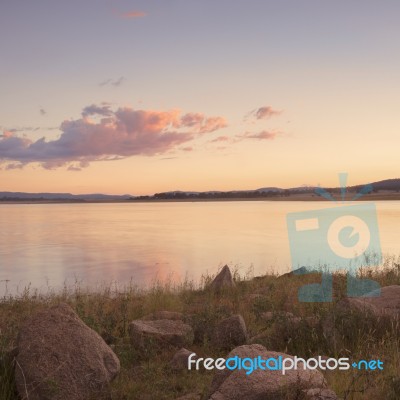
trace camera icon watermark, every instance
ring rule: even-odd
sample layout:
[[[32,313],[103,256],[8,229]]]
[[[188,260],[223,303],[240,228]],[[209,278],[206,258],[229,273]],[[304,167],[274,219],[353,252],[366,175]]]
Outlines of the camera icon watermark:
[[[310,284],[302,286],[297,294],[300,302],[332,302],[332,272],[341,270],[347,272],[347,296],[352,297],[360,297],[373,292],[374,296],[380,296],[380,287],[378,283],[369,279],[360,279],[357,275],[360,268],[378,266],[382,259],[376,208],[374,204],[364,202],[356,205],[344,205],[343,203],[333,207],[301,212],[288,213],[287,218],[287,223],[293,273],[298,274],[303,274],[317,271],[322,273],[322,280],[320,284]],[[331,196],[322,190],[318,193],[332,200]],[[344,191],[342,185],[342,199]]]

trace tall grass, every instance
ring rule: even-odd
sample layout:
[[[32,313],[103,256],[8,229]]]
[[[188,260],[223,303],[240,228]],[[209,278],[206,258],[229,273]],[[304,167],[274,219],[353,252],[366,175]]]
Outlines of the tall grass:
[[[329,385],[343,399],[350,400],[382,398],[392,400],[400,398],[400,332],[398,324],[392,320],[379,323],[360,314],[338,315],[335,304],[346,295],[346,277],[339,272],[334,274],[334,301],[330,303],[300,303],[297,299],[297,288],[307,283],[318,282],[319,274],[282,277],[270,275],[254,278],[251,270],[243,277],[235,270],[236,287],[217,295],[205,287],[214,277],[205,275],[199,284],[187,280],[180,284],[155,282],[147,290],[139,289],[130,282],[123,287],[112,285],[94,290],[85,289],[78,283],[73,287],[41,295],[29,287],[18,296],[8,296],[0,299],[0,400],[16,400],[13,373],[15,362],[9,352],[15,347],[19,327],[32,315],[38,311],[61,302],[66,302],[75,310],[85,323],[105,338],[111,345],[121,362],[121,372],[112,385],[112,400],[147,399],[174,399],[185,394],[195,392],[205,394],[214,374],[209,371],[184,371],[177,373],[170,371],[169,362],[175,351],[166,348],[162,352],[148,351],[145,355],[132,347],[129,340],[128,329],[130,321],[159,310],[165,310],[182,312],[188,317],[195,331],[196,342],[190,349],[202,356],[222,356],[227,355],[213,346],[210,340],[215,324],[223,318],[238,313],[242,315],[246,323],[252,342],[265,345],[268,350],[280,351],[303,357],[323,356],[334,357],[345,355],[355,359],[381,358],[385,363],[384,371],[328,371],[325,375]],[[400,259],[396,257],[386,257],[383,266],[378,269],[361,270],[360,274],[377,281],[383,286],[400,284]],[[335,314],[335,328],[340,339],[334,347],[324,327],[324,321]],[[264,318],[265,312],[272,312],[272,318]],[[294,313],[295,320],[283,312]]]

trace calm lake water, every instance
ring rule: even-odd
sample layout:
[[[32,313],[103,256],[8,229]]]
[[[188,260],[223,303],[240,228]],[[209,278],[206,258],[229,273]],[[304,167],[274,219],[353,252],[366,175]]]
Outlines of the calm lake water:
[[[332,207],[330,202],[300,202],[244,201],[239,202],[116,203],[102,204],[0,204],[1,229],[0,234],[0,294],[21,292],[27,286],[44,291],[61,288],[65,284],[72,287],[77,280],[84,286],[95,287],[113,282],[123,285],[131,282],[140,286],[146,286],[157,280],[168,280],[181,281],[187,278],[199,281],[203,273],[213,274],[224,264],[237,267],[242,275],[251,269],[256,276],[271,271],[282,273],[291,270],[288,236],[286,225],[286,213]],[[400,201],[382,201],[377,203],[382,251],[394,255],[400,254]]]

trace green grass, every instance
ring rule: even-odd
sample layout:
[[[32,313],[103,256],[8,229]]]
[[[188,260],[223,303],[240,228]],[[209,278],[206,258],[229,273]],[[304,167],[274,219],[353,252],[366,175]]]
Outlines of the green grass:
[[[325,376],[330,387],[343,399],[350,400],[382,398],[390,400],[400,398],[400,330],[398,324],[382,320],[378,325],[372,318],[357,314],[342,315],[336,311],[335,304],[345,295],[346,285],[345,276],[338,273],[334,275],[334,303],[298,303],[296,290],[305,283],[318,282],[318,274],[279,278],[275,275],[268,275],[254,279],[250,276],[242,277],[235,273],[236,287],[218,295],[203,289],[213,277],[205,276],[199,285],[189,282],[177,285],[170,283],[155,283],[150,289],[141,290],[132,285],[122,288],[111,286],[94,291],[84,290],[78,285],[58,293],[39,294],[28,289],[21,295],[0,299],[0,400],[16,400],[13,378],[14,363],[6,353],[15,346],[19,327],[33,313],[55,304],[66,302],[75,310],[85,323],[104,337],[114,338],[113,348],[121,362],[121,372],[112,384],[112,400],[144,399],[173,399],[186,394],[196,392],[205,395],[212,379],[212,371],[192,371],[172,372],[168,364],[175,351],[167,348],[160,353],[151,349],[144,355],[131,346],[128,334],[129,322],[158,310],[178,311],[191,316],[192,324],[196,332],[197,341],[190,349],[202,356],[218,357],[227,355],[211,345],[210,336],[214,325],[222,318],[238,313],[243,316],[251,338],[258,335],[256,342],[262,344],[269,350],[279,351],[302,357],[327,356],[333,357],[348,356],[355,359],[381,358],[385,363],[384,371],[329,371]],[[383,286],[400,284],[399,258],[387,257],[383,269],[363,271],[364,275],[376,280]],[[335,324],[340,341],[334,347],[324,332],[322,321],[333,314],[336,318]],[[290,312],[302,319],[295,327],[289,318],[278,313],[280,311]],[[275,316],[266,322],[261,314],[271,310]],[[307,317],[316,317],[311,322]]]

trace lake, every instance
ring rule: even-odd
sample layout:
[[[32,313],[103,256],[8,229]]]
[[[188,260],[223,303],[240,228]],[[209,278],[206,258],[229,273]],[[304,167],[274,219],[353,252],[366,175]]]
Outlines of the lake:
[[[216,202],[109,203],[71,204],[0,204],[1,227],[0,236],[0,295],[20,293],[28,286],[46,292],[49,288],[58,290],[64,285],[73,286],[77,281],[82,286],[96,287],[116,282],[122,285],[130,283],[141,287],[165,280],[182,281],[187,278],[198,282],[204,273],[214,274],[225,264],[236,267],[241,274],[251,273],[258,275],[268,272],[282,273],[291,270],[290,255],[286,222],[286,213],[332,207],[332,203],[327,202],[261,201],[222,201]],[[385,254],[399,255],[400,201],[376,201],[382,249]]]

